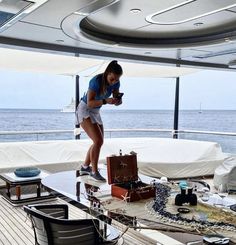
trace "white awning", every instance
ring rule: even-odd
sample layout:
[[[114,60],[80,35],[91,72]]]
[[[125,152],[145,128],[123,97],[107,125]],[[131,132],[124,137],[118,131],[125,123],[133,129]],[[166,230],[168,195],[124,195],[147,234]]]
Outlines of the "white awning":
[[[0,48],[0,69],[5,69],[17,71],[28,72],[48,73],[52,74],[65,75],[69,75],[71,76],[76,75],[91,76],[95,74],[104,72],[106,67],[109,62],[101,59],[96,59],[53,54],[44,53],[21,50],[10,49],[4,48]],[[125,62],[119,62],[123,69],[125,78],[126,77],[177,77],[193,73],[199,71],[198,69],[173,67],[171,66],[165,66]],[[91,68],[94,68],[93,71],[91,74]]]
[[[75,75],[90,68],[97,66],[103,62],[103,60],[98,60],[86,58],[80,58],[71,56],[54,54],[35,52],[30,51],[1,48],[0,49],[0,69],[7,69],[16,71],[29,72],[33,72],[53,74],[64,75]]]
[[[138,63],[122,62],[118,62],[122,67],[123,71],[123,75],[126,77],[137,77],[158,78],[156,77],[163,78],[173,78],[182,76],[194,73],[200,71],[200,69],[185,68],[181,67],[165,66],[158,65],[144,64]],[[107,66],[109,62],[104,62],[104,64],[99,67],[96,71],[87,75],[88,76],[93,76],[96,74],[103,73]]]

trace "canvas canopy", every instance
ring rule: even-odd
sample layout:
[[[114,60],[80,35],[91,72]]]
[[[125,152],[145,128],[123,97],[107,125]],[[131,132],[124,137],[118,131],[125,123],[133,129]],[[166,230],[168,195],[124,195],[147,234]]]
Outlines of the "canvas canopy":
[[[79,57],[64,55],[35,52],[22,50],[10,49],[4,48],[0,48],[0,69],[4,69],[17,71],[30,72],[46,73],[53,74],[74,76],[75,75],[90,76],[95,75],[92,73],[103,73],[109,61],[107,60]],[[127,77],[172,77],[178,77],[189,74],[199,71],[198,69],[186,68],[181,67],[163,66],[147,64],[126,62],[118,62],[121,64],[124,71],[124,76]]]

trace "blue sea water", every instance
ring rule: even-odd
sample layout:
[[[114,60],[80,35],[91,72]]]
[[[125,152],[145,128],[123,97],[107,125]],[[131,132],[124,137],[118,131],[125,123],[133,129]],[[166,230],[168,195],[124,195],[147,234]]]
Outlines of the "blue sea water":
[[[74,113],[63,113],[58,110],[44,110],[10,109],[0,109],[0,131],[17,131],[52,130],[74,130]],[[142,128],[173,129],[173,111],[167,110],[102,110],[101,114],[103,119],[105,129],[122,128],[122,129],[129,128]],[[206,110],[201,113],[195,110],[187,110],[179,112],[179,129],[191,130],[212,131],[232,132],[236,133],[236,110]],[[194,134],[181,134],[180,138],[212,141],[219,142],[224,152],[229,152],[236,153],[236,136],[230,136],[206,135]],[[0,135],[0,142],[9,141],[44,140],[53,139],[73,139],[73,133],[65,133],[67,134],[27,135]],[[146,137],[171,137],[171,133],[165,133],[119,132],[111,133],[107,133],[106,137],[135,137],[139,136]]]

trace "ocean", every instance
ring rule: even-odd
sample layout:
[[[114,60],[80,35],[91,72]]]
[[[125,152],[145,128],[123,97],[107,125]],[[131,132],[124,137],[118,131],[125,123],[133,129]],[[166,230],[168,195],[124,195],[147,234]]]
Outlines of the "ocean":
[[[0,131],[22,131],[55,130],[74,130],[74,113],[63,113],[59,110],[13,109],[0,109]],[[126,128],[142,128],[173,129],[174,112],[170,110],[102,110],[101,113],[103,120],[105,129]],[[184,110],[179,112],[179,130],[187,130],[215,131],[236,133],[236,110],[205,110],[201,112],[194,110]],[[179,138],[212,141],[218,142],[221,146],[224,152],[236,153],[236,136],[203,135],[199,134],[181,134]],[[0,142],[38,140],[68,139],[72,139],[75,137],[70,133],[58,134],[41,134],[37,135],[33,134],[21,135],[0,135]],[[107,133],[104,137],[171,137],[170,133],[159,132],[155,133],[151,132],[115,132],[111,133]],[[82,135],[82,139],[87,136]]]

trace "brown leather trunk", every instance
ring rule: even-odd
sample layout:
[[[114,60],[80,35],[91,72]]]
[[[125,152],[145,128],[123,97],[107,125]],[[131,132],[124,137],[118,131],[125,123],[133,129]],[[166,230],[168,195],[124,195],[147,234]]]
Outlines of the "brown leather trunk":
[[[127,202],[132,202],[137,201],[143,199],[147,199],[155,196],[155,188],[138,180],[137,161],[137,157],[135,153],[131,155],[124,155],[107,157],[108,184],[111,184],[111,194],[116,197],[122,199]]]

